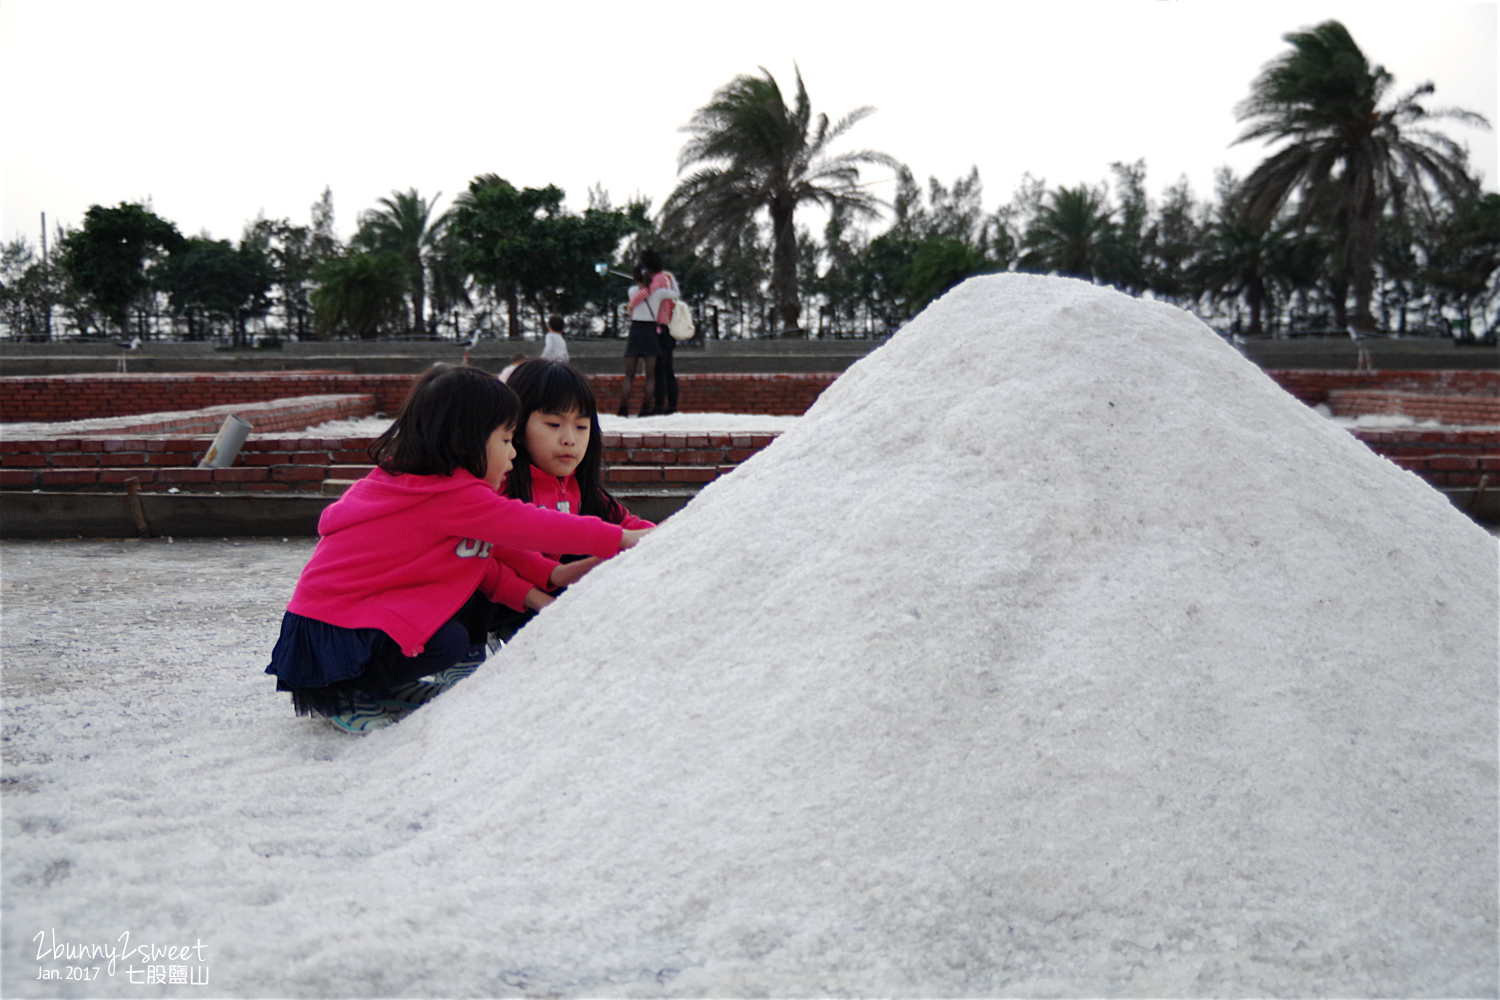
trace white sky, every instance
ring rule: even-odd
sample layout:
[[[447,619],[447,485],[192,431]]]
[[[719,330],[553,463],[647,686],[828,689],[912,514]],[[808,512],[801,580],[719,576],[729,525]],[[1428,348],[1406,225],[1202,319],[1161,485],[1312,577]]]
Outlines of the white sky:
[[[1343,21],[1368,56],[1395,74],[1398,91],[1430,79],[1438,85],[1434,106],[1457,105],[1497,120],[1496,3],[1170,0],[977,4],[932,0],[904,9],[774,0],[739,7],[665,8],[627,19],[625,5],[594,3],[213,2],[8,0],[0,8],[0,120],[3,124],[4,237],[37,239],[43,210],[50,223],[78,225],[88,205],[146,199],[185,233],[235,239],[257,212],[306,224],[310,203],[330,184],[342,236],[379,196],[413,187],[446,205],[478,173],[495,172],[521,186],[560,185],[574,208],[584,207],[589,185],[602,184],[618,205],[637,192],[659,205],[675,184],[681,125],[729,78],[763,65],[791,92],[796,61],[816,109],[836,117],[867,103],[879,112],[852,130],[847,147],[878,148],[909,164],[921,182],[933,174],[946,183],[978,165],[988,210],[1007,200],[1027,170],[1052,186],[1105,180],[1112,162],[1146,158],[1151,196],[1185,173],[1203,199],[1220,164],[1246,172],[1265,155],[1262,146],[1229,147],[1239,130],[1232,113],[1261,66],[1285,49],[1282,34],[1333,17]],[[1469,148],[1489,190],[1497,189],[1496,142],[1491,132],[1447,126]],[[892,191],[888,171],[870,175],[882,196]]]

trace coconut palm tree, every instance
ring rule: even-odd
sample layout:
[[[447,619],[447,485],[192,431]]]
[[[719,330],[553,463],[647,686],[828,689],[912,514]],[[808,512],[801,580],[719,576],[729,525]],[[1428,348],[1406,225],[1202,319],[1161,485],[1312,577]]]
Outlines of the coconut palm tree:
[[[380,207],[362,213],[354,244],[372,253],[391,252],[399,255],[407,266],[407,281],[411,303],[411,328],[413,332],[426,332],[425,305],[427,284],[426,273],[430,256],[434,253],[447,222],[446,216],[433,220],[432,215],[438,195],[428,201],[413,188],[405,192],[393,191],[391,197],[380,198],[377,203]]]
[[[1295,193],[1299,195],[1298,222],[1304,224],[1320,213],[1340,237],[1334,263],[1351,290],[1355,311],[1349,323],[1359,332],[1374,331],[1370,307],[1379,218],[1388,205],[1399,217],[1412,199],[1430,208],[1433,190],[1450,200],[1474,195],[1478,184],[1468,174],[1464,148],[1428,124],[1444,118],[1487,128],[1484,117],[1463,109],[1426,109],[1419,100],[1435,92],[1430,81],[1384,104],[1394,79],[1382,66],[1372,66],[1341,23],[1329,20],[1313,28],[1283,35],[1292,48],[1266,65],[1252,84],[1250,96],[1235,108],[1238,119],[1249,124],[1235,142],[1258,140],[1287,144],[1264,161],[1244,182],[1243,203],[1247,222],[1264,228]]]
[[[362,339],[374,339],[382,326],[401,320],[410,270],[399,254],[388,252],[358,253],[332,258],[320,265],[315,276],[319,286],[310,295],[317,332],[325,337],[345,330]]]
[[[1028,226],[1022,241],[1023,251],[1018,264],[1021,269],[1031,271],[1054,272],[1093,281],[1106,271],[1112,230],[1112,219],[1102,190],[1080,185],[1076,188],[1061,187],[1049,194]]]
[[[831,125],[827,114],[814,115],[798,69],[794,102],[789,108],[775,79],[761,66],[760,75],[739,75],[717,91],[710,102],[697,110],[682,131],[692,135],[679,155],[679,172],[698,166],[674,191],[663,208],[663,228],[681,230],[693,242],[735,243],[763,208],[769,214],[772,231],[772,263],[770,289],[779,321],[787,331],[799,329],[800,310],[795,212],[803,204],[818,203],[830,210],[840,206],[853,217],[875,215],[880,202],[859,186],[859,167],[873,165],[897,168],[897,162],[886,154],[867,149],[831,155],[829,148],[875,109],[861,106]]]

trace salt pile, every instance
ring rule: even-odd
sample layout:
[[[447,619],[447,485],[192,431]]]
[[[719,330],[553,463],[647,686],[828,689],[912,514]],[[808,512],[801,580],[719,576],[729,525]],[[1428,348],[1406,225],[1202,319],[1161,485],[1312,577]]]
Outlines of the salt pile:
[[[233,995],[1470,995],[1496,992],[1497,543],[1431,490],[1289,396],[1186,313],[1077,282],[1009,275],[967,281],[835,383],[803,420],[624,557],[595,571],[474,678],[404,722],[326,760],[308,760],[280,798],[224,809],[251,822],[219,831],[188,872],[155,855],[117,865],[122,898],[217,946],[215,976]],[[62,883],[51,905],[84,937],[83,885]]]

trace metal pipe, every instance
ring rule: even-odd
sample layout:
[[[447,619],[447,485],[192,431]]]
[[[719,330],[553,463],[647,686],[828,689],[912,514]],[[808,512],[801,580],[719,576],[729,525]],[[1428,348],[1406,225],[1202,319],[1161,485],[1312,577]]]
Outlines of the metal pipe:
[[[198,465],[198,468],[227,468],[233,465],[252,428],[249,422],[236,415],[227,415],[214,441]]]

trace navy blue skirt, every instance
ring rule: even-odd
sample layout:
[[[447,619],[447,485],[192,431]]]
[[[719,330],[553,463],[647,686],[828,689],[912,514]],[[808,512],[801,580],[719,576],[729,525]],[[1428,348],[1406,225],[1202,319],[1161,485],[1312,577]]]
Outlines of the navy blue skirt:
[[[429,639],[423,652],[414,657],[404,657],[397,642],[382,630],[374,628],[344,628],[287,611],[284,615],[280,634],[265,672],[277,676],[277,690],[291,693],[296,714],[334,715],[350,711],[356,701],[373,697],[377,700],[397,686],[445,669],[457,662],[469,645],[469,631],[458,621],[449,621]]]
[[[377,651],[393,641],[381,630],[373,628],[349,629],[288,612],[284,614],[280,634],[265,672],[277,676],[277,690],[291,692],[296,715],[332,715],[349,711],[355,699],[372,695],[389,686],[384,679],[366,675]]]

